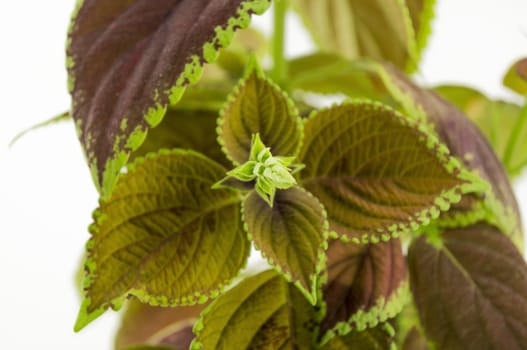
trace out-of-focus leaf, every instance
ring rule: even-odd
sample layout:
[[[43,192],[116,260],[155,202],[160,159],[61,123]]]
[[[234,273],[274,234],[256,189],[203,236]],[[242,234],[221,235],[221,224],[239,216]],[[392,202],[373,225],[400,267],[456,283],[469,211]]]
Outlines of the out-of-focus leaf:
[[[315,322],[315,315],[311,306],[296,287],[284,280],[282,276],[272,270],[268,270],[244,280],[238,285],[218,298],[202,313],[201,318],[194,328],[196,337],[191,346],[191,350],[208,349],[226,350],[265,349],[311,349],[312,333]]]
[[[298,187],[293,187],[289,189],[277,191],[273,208],[269,205],[253,191],[245,200],[243,206],[243,218],[250,236],[257,247],[268,260],[271,265],[275,266],[292,281],[298,285],[306,296],[312,303],[316,302],[319,286],[316,278],[324,267],[325,259],[327,223],[324,209],[316,198],[306,191]]]
[[[414,304],[412,298],[408,298],[401,312],[393,319],[392,323],[396,330],[397,348],[403,350],[430,350],[427,344],[427,340],[422,333],[422,327],[420,324],[418,314]]]
[[[293,3],[316,42],[322,50],[336,52],[349,59],[364,57],[391,62],[400,68],[414,71],[417,65],[417,45],[410,12],[402,0],[373,0],[369,1],[355,0],[294,0]]]
[[[404,0],[408,8],[416,40],[417,63],[418,62],[422,51],[426,46],[428,38],[431,32],[431,22],[434,16],[434,8],[436,0]]]
[[[379,323],[378,325],[372,328],[368,328],[363,330],[354,330],[344,336],[335,336],[328,342],[319,348],[322,350],[387,350],[394,349],[395,331],[389,323]]]
[[[401,311],[407,294],[407,286],[405,282],[406,268],[399,238],[388,241],[364,245],[332,240],[328,249],[327,280],[323,287],[323,292],[325,316],[321,324],[321,335],[324,341],[335,334],[344,335],[353,330],[362,330],[376,325],[394,316]]]
[[[288,88],[323,94],[344,94],[350,97],[357,98],[367,98],[381,101],[390,104],[391,100],[384,85],[379,77],[371,73],[368,62],[361,60],[349,60],[332,53],[319,52],[317,53],[297,58],[288,63],[290,80],[287,83]]]
[[[219,0],[165,0],[161,1],[139,0],[84,0],[75,8],[68,36],[67,61],[72,99],[72,112],[96,185],[105,197],[111,193],[121,169],[125,164],[131,152],[138,148],[144,140],[148,129],[160,123],[168,104],[177,102],[188,84],[197,81],[201,73],[203,63],[216,60],[218,49],[229,44],[236,29],[247,27],[251,14],[264,12],[270,4],[270,0],[235,0],[227,2]]]
[[[440,234],[439,239],[431,243],[423,236],[411,244],[408,255],[411,288],[422,325],[428,337],[437,349],[463,349],[470,350],[495,349],[522,350],[527,342],[527,267],[522,256],[508,238],[495,228],[486,224],[477,224],[466,228],[446,230]]]
[[[216,63],[225,70],[232,78],[237,79],[242,76],[249,62],[249,57],[254,56],[262,59],[267,51],[267,42],[264,36],[260,32],[253,28],[246,28],[235,33],[232,44],[228,48],[220,50],[220,54]]]
[[[226,169],[198,153],[176,149],[138,159],[129,168],[109,198],[102,201],[100,207],[94,214],[95,223],[91,228],[92,236],[87,245],[88,256],[86,260],[85,295],[75,329],[79,330],[110,307],[118,308],[124,296],[132,295],[152,305],[170,306],[203,303],[210,297],[216,296],[221,289],[233,279],[246,262],[250,248],[241,220],[239,194],[229,190],[214,190],[210,187],[224,175]]]
[[[199,305],[172,307],[158,307],[143,304],[133,299],[127,302],[126,309],[121,319],[121,323],[115,339],[115,349],[120,350],[127,349],[132,346],[138,346],[142,344],[161,344],[168,345],[166,340],[170,340],[173,347],[184,349],[188,348],[194,336],[192,332],[192,328],[200,313],[207,306],[203,304]]]
[[[419,87],[393,66],[386,64],[379,68],[379,73],[391,95],[397,100],[408,115],[415,119],[430,123],[439,137],[447,146],[453,155],[462,160],[466,168],[475,170],[484,179],[492,185],[492,191],[485,194],[484,198],[479,197],[471,202],[476,204],[484,199],[487,210],[492,215],[488,219],[494,224],[498,225],[503,232],[510,236],[521,251],[523,251],[523,236],[518,205],[505,170],[489,144],[476,125],[455,107],[432,91]]]
[[[460,163],[449,156],[447,149],[418,124],[391,109],[378,103],[356,102],[322,110],[312,115],[304,125],[305,137],[298,161],[306,166],[299,174],[299,183],[319,199],[327,211],[331,231],[343,238],[357,242],[377,242],[413,230],[439,216],[440,212],[448,210],[451,204],[459,201],[463,193],[484,191],[487,187],[478,178],[463,170]]]
[[[24,136],[29,132],[63,121],[70,120],[71,116],[69,112],[65,112],[42,122],[32,126],[20,132],[10,141],[9,145],[10,147],[14,145],[18,140]]]
[[[184,348],[177,348],[165,346],[149,345],[136,345],[138,346],[133,346],[122,349],[125,350],[187,350]]]
[[[503,84],[507,87],[516,92],[522,95],[527,96],[527,58],[523,58],[514,63],[509,69],[503,79]]]
[[[232,94],[228,103],[222,111],[218,127],[219,141],[226,155],[237,165],[247,162],[250,155],[253,135],[258,134],[265,146],[269,147],[273,156],[296,156],[300,145],[302,124],[297,112],[291,100],[281,91],[279,87],[267,79],[253,61],[247,72],[247,76],[241,81]]]
[[[527,121],[527,107],[523,109],[519,106],[513,103],[491,100],[475,90],[460,86],[440,86],[435,89],[439,94],[458,107],[469,117],[473,120],[490,143],[510,176],[518,176],[527,164]]]
[[[401,350],[430,350],[429,345],[428,347],[427,339],[419,332],[417,328],[413,327],[407,334],[401,347]]]
[[[225,166],[230,166],[230,162],[227,160],[215,138],[218,113],[213,111],[195,110],[169,109],[163,121],[157,127],[150,130],[149,137],[145,142],[137,151],[132,154],[132,159],[144,156],[152,152],[156,152],[162,149],[171,149],[176,148],[191,149],[203,154]]]

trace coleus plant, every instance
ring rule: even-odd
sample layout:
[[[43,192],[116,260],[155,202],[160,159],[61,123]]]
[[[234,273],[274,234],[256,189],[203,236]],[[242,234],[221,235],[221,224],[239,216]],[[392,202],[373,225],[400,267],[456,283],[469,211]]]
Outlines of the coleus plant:
[[[248,27],[251,15],[264,13],[271,4],[269,0],[85,0],[78,3],[70,26],[67,53],[73,116],[101,201],[93,216],[84,267],[83,300],[75,327],[77,332],[108,309],[127,305],[115,344],[118,349],[401,349],[523,349],[527,344],[527,267],[522,257],[523,237],[518,207],[508,180],[526,165],[524,134],[527,127],[527,107],[491,100],[475,90],[457,86],[421,88],[408,75],[416,69],[430,29],[434,1],[420,0],[291,0],[322,51],[288,61],[284,57],[284,19],[289,3],[284,0],[274,1],[275,29],[272,45],[273,65],[269,72],[260,67],[266,44],[262,36]],[[524,61],[519,61],[508,73],[504,82],[520,94],[526,95],[527,77]],[[319,109],[307,93],[345,95],[349,100]],[[244,271],[253,245],[269,264],[264,272]]]

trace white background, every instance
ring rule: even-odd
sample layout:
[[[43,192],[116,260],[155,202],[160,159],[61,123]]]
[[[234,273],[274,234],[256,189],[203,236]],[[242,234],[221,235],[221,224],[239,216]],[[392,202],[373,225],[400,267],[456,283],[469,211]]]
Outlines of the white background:
[[[66,76],[64,66],[64,51],[65,35],[74,0],[41,1],[37,0],[14,1],[0,0],[0,349],[28,349],[35,346],[46,349],[110,349],[117,322],[116,313],[109,312],[77,335],[72,331],[79,300],[74,284],[74,276],[88,234],[86,228],[90,222],[91,212],[97,205],[97,197],[71,122],[64,123],[33,132],[8,149],[8,142],[18,131],[66,110],[70,103],[66,88]],[[438,0],[434,32],[424,57],[419,76],[420,81],[432,84],[443,82],[464,83],[478,88],[494,97],[515,98],[501,87],[500,79],[508,65],[518,57],[527,56],[527,0]],[[305,52],[312,46],[298,26],[298,21],[294,21],[289,29],[288,54]],[[525,214],[527,183],[525,178],[515,187]],[[269,29],[269,15],[255,20],[260,27]]]

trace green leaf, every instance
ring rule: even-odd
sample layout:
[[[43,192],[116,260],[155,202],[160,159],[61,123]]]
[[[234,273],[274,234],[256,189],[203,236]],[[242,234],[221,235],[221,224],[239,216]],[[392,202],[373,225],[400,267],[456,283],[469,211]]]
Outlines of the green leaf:
[[[187,0],[180,1],[116,0],[109,2],[102,0],[85,0],[78,3],[73,15],[68,35],[67,64],[69,75],[69,86],[72,96],[72,114],[96,184],[105,197],[111,193],[121,169],[125,164],[131,152],[138,148],[145,139],[147,130],[160,122],[168,105],[176,103],[183,93],[185,86],[199,79],[204,62],[213,62],[217,57],[217,50],[229,44],[236,29],[248,27],[251,14],[264,12],[270,4],[270,0],[235,0],[227,2],[216,0],[199,1]]]
[[[60,122],[68,120],[70,120],[70,116],[71,117],[69,112],[65,112],[61,114],[60,114],[42,122],[32,126],[20,132],[10,141],[9,146],[11,147],[19,140],[29,132],[32,131]]]
[[[288,278],[295,283],[312,303],[316,302],[319,286],[317,277],[324,266],[325,260],[324,252],[327,247],[327,224],[325,211],[316,198],[306,191],[298,187],[293,187],[289,189],[277,191],[272,208],[255,192],[251,192],[243,203],[243,219],[247,230],[257,249],[261,250],[266,259]]]
[[[439,241],[430,242],[423,236],[411,244],[408,255],[411,288],[420,319],[428,338],[432,341],[437,349],[511,349],[524,349],[527,339],[527,267],[522,256],[508,238],[495,228],[486,224],[477,224],[466,228],[446,230],[440,234]]]
[[[447,148],[442,145],[419,124],[380,104],[369,102],[355,102],[322,110],[312,115],[304,125],[305,137],[298,161],[306,165],[300,173],[299,183],[318,198],[327,210],[330,229],[344,239],[359,242],[386,240],[427,224],[439,216],[440,212],[448,210],[451,204],[460,201],[462,193],[486,190],[486,185],[461,168],[461,164],[449,156]]]
[[[417,62],[416,40],[409,11],[403,1],[395,0],[374,0],[370,1],[354,0],[294,0],[293,3],[318,46],[323,50],[336,52],[347,58],[352,59],[363,57],[392,62],[397,66],[411,71],[415,70]]]
[[[470,119],[476,123],[480,130],[486,137],[510,176],[518,176],[527,164],[527,139],[523,136],[527,134],[527,107],[522,109],[521,107],[513,103],[489,99],[480,93],[474,90],[460,86],[441,86],[435,89],[445,98],[462,110]]]
[[[406,272],[405,260],[402,251],[400,239],[394,239],[387,242],[363,245],[347,243],[337,240],[331,241],[327,254],[328,258],[327,267],[327,280],[323,287],[324,308],[325,316],[321,323],[322,343],[336,335],[344,335],[353,330],[361,330],[371,327],[375,327],[379,322],[383,322],[399,313],[402,309],[407,292],[407,286],[405,282]]]
[[[224,174],[225,169],[216,163],[194,152],[175,149],[139,159],[129,167],[109,199],[102,201],[99,209],[94,213],[95,223],[91,228],[92,236],[87,245],[88,255],[86,261],[85,296],[75,329],[79,330],[109,307],[118,308],[124,296],[133,295],[143,302],[153,305],[171,306],[203,303],[210,297],[216,296],[223,287],[231,281],[245,264],[251,249],[241,222],[239,194],[229,190],[214,190],[210,187]]]
[[[253,135],[258,134],[265,146],[270,148],[270,152],[275,156],[296,156],[300,145],[302,136],[301,131],[302,123],[292,102],[279,87],[266,78],[253,60],[250,65],[246,77],[242,79],[233,92],[227,104],[221,113],[218,129],[218,139],[226,155],[237,165],[245,163],[250,157]]]
[[[238,80],[243,74],[250,60],[251,55],[255,55],[258,59],[263,59],[268,50],[268,43],[263,34],[254,28],[248,28],[236,31],[231,45],[227,48],[220,50],[217,64],[228,72],[231,78]]]
[[[316,321],[312,306],[307,301],[294,286],[285,282],[283,278],[273,270],[269,270],[243,280],[241,283],[218,298],[202,313],[201,318],[194,328],[196,337],[191,346],[190,350],[207,349],[234,349],[238,350],[253,349],[311,349],[312,331]]]
[[[207,305],[198,305],[175,307],[164,307],[145,305],[133,299],[127,302],[125,311],[122,316],[120,325],[115,340],[115,350],[127,349],[132,346],[139,346],[143,344],[171,345],[177,348],[184,349],[188,348],[194,336],[192,332],[192,328],[200,313]]]
[[[394,341],[395,331],[389,323],[381,323],[373,328],[369,328],[362,330],[354,330],[344,336],[335,336],[327,343],[320,347],[321,350],[394,350],[396,349]]]
[[[433,19],[436,0],[404,0],[408,9],[411,19],[411,21],[416,40],[416,53],[417,57],[416,61],[419,62],[420,56],[426,45],[431,32],[431,23]]]
[[[489,210],[493,217],[490,223],[496,225],[513,240],[523,253],[523,237],[518,206],[507,175],[502,165],[485,138],[474,124],[456,108],[432,91],[424,89],[416,85],[401,72],[391,65],[379,66],[378,71],[385,85],[392,95],[401,105],[409,116],[414,119],[430,123],[441,141],[445,143],[452,154],[463,161],[464,167],[477,172],[479,176],[491,184],[493,190],[487,192],[484,197],[485,207]]]
[[[503,84],[507,87],[516,92],[522,95],[527,96],[527,58],[523,58],[515,62],[509,69],[503,79]]]
[[[290,80],[287,82],[289,88],[318,93],[323,94],[337,94],[341,93],[353,98],[366,98],[378,100],[387,103],[392,102],[380,78],[374,74],[372,72],[367,61],[358,59],[356,60],[349,60],[332,53],[319,52],[317,53],[297,58],[288,62]]]
[[[149,131],[149,136],[137,151],[132,154],[132,160],[138,157],[142,157],[152,152],[156,152],[162,149],[171,149],[176,148],[191,149],[205,155],[211,159],[225,166],[230,166],[230,162],[226,158],[214,137],[218,112],[192,109],[187,110],[179,109],[169,109],[163,121],[156,127]]]

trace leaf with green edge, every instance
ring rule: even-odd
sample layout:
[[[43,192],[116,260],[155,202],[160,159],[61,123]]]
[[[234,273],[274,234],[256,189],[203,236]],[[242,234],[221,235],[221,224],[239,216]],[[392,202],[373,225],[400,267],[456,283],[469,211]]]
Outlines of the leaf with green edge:
[[[477,172],[479,176],[491,184],[493,190],[487,192],[484,197],[485,205],[491,214],[492,221],[490,223],[496,225],[513,240],[520,250],[523,251],[523,236],[519,208],[506,172],[501,163],[488,143],[475,124],[456,108],[432,91],[420,87],[415,84],[401,71],[389,64],[378,65],[378,72],[385,85],[392,95],[401,105],[410,118],[430,123],[440,140],[445,143],[453,155],[463,161],[464,167]]]
[[[409,246],[408,261],[411,288],[422,325],[428,338],[432,341],[437,349],[464,349],[468,350],[495,349],[521,350],[527,343],[527,268],[523,258],[509,239],[496,228],[486,224],[480,223],[466,228],[445,230],[436,240],[430,241],[424,236],[420,237]]]
[[[122,315],[119,329],[116,335],[114,344],[115,350],[120,350],[127,349],[132,346],[139,346],[143,344],[171,345],[177,348],[188,349],[193,338],[192,327],[199,317],[200,313],[206,306],[206,304],[201,304],[189,306],[171,307],[166,307],[152,306],[141,303],[136,300],[132,299],[127,302],[125,311]]]
[[[380,323],[375,327],[362,330],[354,330],[343,336],[335,336],[328,342],[319,348],[321,350],[396,350],[395,341],[395,331],[392,325],[387,322],[385,323]]]
[[[111,193],[121,169],[125,164],[131,152],[138,148],[144,140],[148,129],[160,122],[168,105],[176,103],[183,93],[185,86],[199,79],[203,63],[215,61],[218,49],[229,44],[236,29],[248,27],[252,13],[262,14],[268,7],[271,0],[235,0],[227,2],[219,0],[169,0],[161,1],[139,0],[80,0],[74,11],[68,35],[67,56],[67,65],[69,76],[69,87],[72,97],[72,114],[77,126],[79,137],[85,151],[95,183],[104,197]]]
[[[269,270],[243,280],[240,284],[219,297],[201,314],[201,318],[194,328],[196,337],[191,346],[190,350],[209,349],[226,350],[234,349],[238,350],[251,349],[310,349],[317,316],[313,308],[296,287],[286,282],[282,276],[273,270]]]
[[[379,323],[395,316],[402,310],[407,293],[406,272],[406,266],[400,239],[393,239],[389,241],[363,245],[361,244],[345,243],[339,240],[331,240],[327,254],[327,280],[323,286],[323,308],[324,318],[321,322],[321,338],[323,343],[337,335],[345,335],[353,330],[362,330],[370,327],[374,327]]]
[[[508,70],[503,79],[503,84],[510,89],[515,92],[519,94],[527,96],[527,58],[522,58],[514,63]]]
[[[416,62],[419,62],[422,52],[426,46],[429,37],[431,33],[431,23],[434,17],[434,9],[436,0],[404,0],[409,12],[416,40]]]
[[[71,117],[69,112],[65,112],[60,114],[49,119],[32,126],[20,132],[10,141],[9,146],[10,147],[11,147],[18,141],[28,133],[32,131],[46,127],[53,124],[65,121],[70,120]]]
[[[195,110],[169,109],[163,121],[157,126],[149,131],[149,136],[136,152],[132,153],[131,160],[138,157],[142,157],[152,152],[156,152],[162,149],[171,149],[176,148],[191,149],[205,155],[209,158],[227,167],[230,163],[225,156],[213,135],[215,135],[217,116],[217,112],[202,110]]]
[[[364,57],[391,62],[401,68],[414,71],[417,65],[417,51],[416,40],[409,11],[403,0],[376,0],[372,1],[352,0],[294,0],[293,2],[305,25],[312,35],[315,41],[322,50],[336,52],[349,59]]]
[[[296,156],[301,143],[302,135],[302,123],[293,103],[279,87],[266,78],[256,62],[252,60],[247,71],[245,78],[241,80],[231,95],[228,102],[222,111],[218,123],[218,140],[227,156],[236,165],[242,164],[249,160],[253,136],[258,133],[265,146],[269,148],[273,156]]]
[[[519,105],[509,102],[495,100],[491,100],[482,94],[475,90],[461,86],[440,86],[435,89],[439,94],[457,107],[462,111],[479,127],[480,131],[484,134],[504,166],[508,174],[512,177],[518,176],[527,164],[527,139],[523,136],[527,134],[527,106],[522,109]]]
[[[312,303],[316,303],[319,286],[317,277],[324,268],[327,245],[327,223],[325,210],[317,199],[306,191],[298,187],[293,187],[286,190],[278,190],[275,195],[274,206],[270,207],[256,192],[252,191],[244,201],[242,207],[244,223],[247,231],[256,248],[260,250],[272,266],[274,266],[290,280],[294,282]]]
[[[95,224],[90,227],[92,236],[87,245],[85,295],[75,327],[77,332],[110,307],[119,308],[124,296],[133,295],[143,302],[153,305],[170,306],[204,303],[209,297],[215,297],[237,274],[246,263],[250,250],[250,243],[247,239],[241,219],[239,194],[229,190],[214,190],[210,188],[226,172],[222,166],[195,152],[176,149],[155,154],[136,160],[122,177],[109,199],[101,201],[100,207],[94,214]]]
[[[389,104],[393,101],[388,94],[382,82],[379,77],[372,73],[367,60],[358,59],[354,60],[348,60],[334,53],[320,52],[293,59],[288,63],[289,71],[289,79],[287,83],[288,88],[294,90],[296,89],[323,94],[337,94],[341,93],[354,98],[367,98],[381,101]]]
[[[299,172],[299,183],[319,199],[327,211],[330,230],[344,239],[364,243],[386,240],[425,225],[439,216],[440,212],[448,210],[451,204],[459,201],[463,193],[485,191],[486,185],[475,176],[462,169],[460,163],[450,157],[448,150],[420,125],[382,104],[365,101],[358,101],[317,111],[304,124],[305,137],[298,161],[305,164],[305,169]]]

